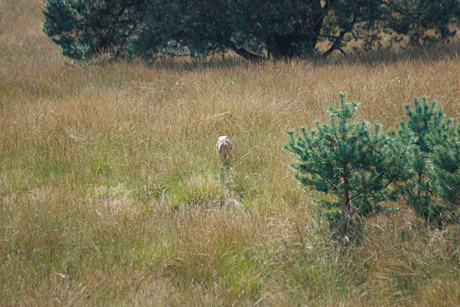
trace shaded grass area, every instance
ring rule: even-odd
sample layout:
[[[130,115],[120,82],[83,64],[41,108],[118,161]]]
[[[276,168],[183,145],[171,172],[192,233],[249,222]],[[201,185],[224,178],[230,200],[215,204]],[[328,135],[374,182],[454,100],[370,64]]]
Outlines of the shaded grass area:
[[[353,55],[349,58],[333,57],[327,60],[248,64],[230,56],[224,61],[190,63],[185,60],[166,60],[147,66],[140,62],[66,64],[56,47],[40,32],[40,1],[18,1],[0,0],[0,8],[7,26],[0,28],[0,213],[0,305],[313,305],[400,305],[455,306],[460,300],[459,228],[453,227],[440,231],[429,230],[405,208],[394,214],[372,219],[368,225],[366,238],[356,247],[336,246],[327,240],[326,227],[311,216],[315,209],[310,200],[316,196],[299,188],[289,167],[292,157],[281,148],[287,141],[286,129],[326,119],[325,107],[337,103],[337,92],[345,90],[350,98],[361,101],[358,118],[381,122],[386,129],[396,126],[404,116],[403,104],[422,94],[436,100],[449,117],[460,116],[460,90],[458,44],[438,49],[396,53],[387,51],[372,55]],[[229,135],[234,145],[234,159],[224,181],[220,176],[221,165],[213,149],[219,135]]]

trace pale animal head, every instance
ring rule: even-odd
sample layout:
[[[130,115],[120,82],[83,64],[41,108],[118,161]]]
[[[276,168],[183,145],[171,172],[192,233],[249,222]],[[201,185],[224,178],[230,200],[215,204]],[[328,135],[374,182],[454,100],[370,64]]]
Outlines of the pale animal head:
[[[220,138],[219,136],[216,146],[216,151],[218,154],[220,159],[224,161],[233,159],[233,147],[232,143],[228,137],[226,136],[221,136]]]

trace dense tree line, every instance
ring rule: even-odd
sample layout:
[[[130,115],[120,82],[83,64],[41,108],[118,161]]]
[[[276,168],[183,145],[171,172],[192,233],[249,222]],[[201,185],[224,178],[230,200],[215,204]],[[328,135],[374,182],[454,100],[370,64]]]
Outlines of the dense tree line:
[[[76,59],[89,58],[102,52],[117,57],[136,55],[147,57],[155,57],[159,55],[189,55],[195,57],[202,57],[227,48],[248,59],[307,57],[317,53],[318,42],[326,41],[329,49],[321,55],[326,56],[336,50],[344,52],[342,48],[352,40],[361,40],[363,48],[378,45],[384,35],[398,41],[402,35],[408,36],[412,44],[443,41],[455,34],[449,26],[460,14],[460,0],[276,0],[95,0],[47,0],[44,9],[44,32],[60,46],[64,55]]]

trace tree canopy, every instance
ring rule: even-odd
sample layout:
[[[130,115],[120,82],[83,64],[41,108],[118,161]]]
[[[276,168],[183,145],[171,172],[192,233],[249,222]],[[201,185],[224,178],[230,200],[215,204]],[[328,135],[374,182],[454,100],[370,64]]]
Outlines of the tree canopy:
[[[454,0],[262,0],[77,0],[47,0],[44,9],[44,32],[60,46],[64,55],[76,59],[88,58],[103,53],[116,57],[135,55],[151,58],[163,55],[189,55],[193,57],[203,57],[220,50],[228,49],[247,59],[307,57],[318,53],[318,43],[325,42],[328,47],[322,55],[327,56],[335,50],[344,52],[342,48],[351,41],[359,41],[364,48],[378,45],[383,37],[396,41],[407,35],[411,44],[444,41],[456,33],[448,26],[460,16],[460,0]]]

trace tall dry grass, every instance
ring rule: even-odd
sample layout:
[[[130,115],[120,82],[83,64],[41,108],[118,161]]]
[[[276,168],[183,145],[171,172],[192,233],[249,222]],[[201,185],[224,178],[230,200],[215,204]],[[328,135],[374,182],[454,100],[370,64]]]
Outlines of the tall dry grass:
[[[354,56],[344,59],[338,55],[327,60],[249,64],[236,58],[195,63],[184,60],[166,60],[147,66],[140,62],[126,63],[101,62],[73,64],[59,55],[59,50],[41,31],[41,1],[0,1],[0,305],[304,305],[400,305],[455,306],[460,300],[459,231],[456,227],[441,231],[429,230],[407,210],[374,219],[369,223],[367,237],[360,248],[335,247],[314,230],[312,196],[299,188],[288,165],[293,157],[281,149],[287,140],[286,129],[326,119],[325,107],[336,103],[338,91],[346,91],[350,98],[361,102],[358,118],[382,122],[385,128],[395,127],[404,116],[403,103],[411,101],[414,96],[429,95],[451,117],[460,117],[460,89],[458,43],[436,49]],[[214,151],[215,142],[220,135],[229,135],[234,145],[234,159],[225,183],[219,181],[220,162]],[[227,116],[214,116],[228,111]]]

